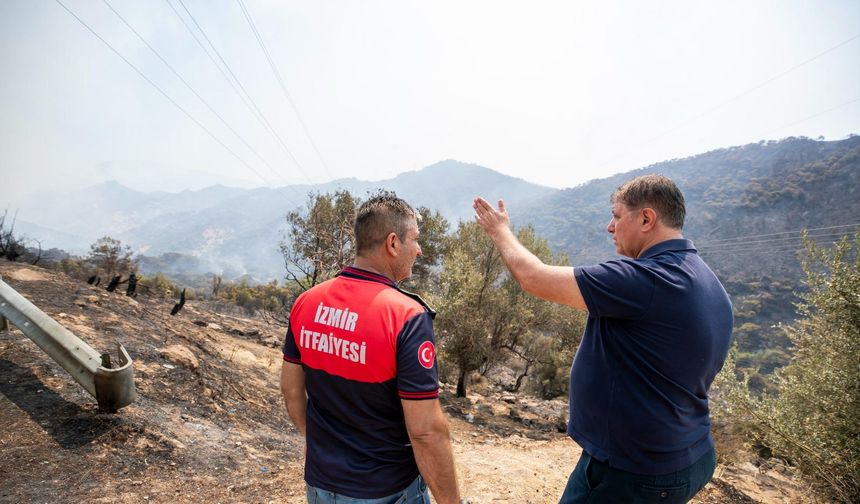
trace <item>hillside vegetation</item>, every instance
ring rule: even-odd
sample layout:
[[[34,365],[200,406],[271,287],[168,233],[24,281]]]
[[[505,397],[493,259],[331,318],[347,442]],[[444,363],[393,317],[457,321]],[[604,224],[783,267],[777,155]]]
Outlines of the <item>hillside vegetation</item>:
[[[759,355],[756,362],[771,370],[776,362],[784,364],[788,341],[774,325],[795,319],[795,290],[802,287],[803,272],[797,254],[803,248],[799,232],[807,228],[816,243],[827,244],[860,229],[860,137],[853,136],[845,140],[829,142],[800,138],[791,138],[722,149],[687,158],[663,162],[637,170],[590,182],[546,197],[527,208],[510,208],[515,223],[530,223],[555,251],[567,254],[573,265],[595,263],[615,257],[606,226],[609,220],[609,197],[617,187],[635,176],[652,173],[661,173],[673,179],[684,192],[687,205],[687,217],[684,234],[696,244],[701,254],[726,286],[735,307],[736,336],[742,351],[759,352],[776,349],[784,355]]]
[[[751,264],[749,254],[723,253],[729,247],[716,245],[725,240],[844,224],[859,224],[860,203],[860,135],[842,141],[828,142],[794,138],[722,149],[687,158],[663,162],[640,169],[597,180],[547,196],[527,208],[512,208],[516,222],[532,224],[540,236],[546,238],[555,250],[566,253],[575,265],[605,260],[612,252],[606,226],[609,220],[609,197],[616,188],[633,177],[651,173],[661,173],[673,179],[684,192],[687,205],[685,236],[700,244],[715,269],[726,281],[752,272],[772,274],[791,272],[794,279],[801,276],[799,265],[788,253]],[[801,249],[799,240],[794,240],[795,250]]]
[[[170,269],[178,273],[217,274],[232,280],[247,274],[260,283],[283,277],[283,264],[278,245],[284,234],[287,214],[305,207],[310,192],[322,194],[347,191],[359,198],[381,189],[393,191],[416,206],[425,206],[441,213],[451,221],[471,217],[471,200],[479,191],[487,191],[523,206],[557,190],[505,175],[477,165],[446,160],[416,171],[406,172],[390,179],[375,181],[341,179],[323,184],[239,189],[215,186],[195,191],[143,193],[114,182],[107,182],[65,194],[38,195],[24,202],[17,213],[18,231],[40,241],[48,247],[57,247],[73,253],[84,253],[92,242],[105,234],[120,239],[137,253],[152,257],[153,267]],[[143,273],[156,273],[156,269],[144,269]]]
[[[0,433],[0,503],[73,502],[118,503],[303,503],[302,439],[289,421],[277,387],[284,327],[257,319],[215,312],[208,303],[192,301],[174,318],[168,314],[174,302],[143,294],[134,299],[39,267],[0,261],[0,277],[100,352],[122,342],[134,360],[137,401],[114,415],[97,411],[95,401],[18,329],[0,330],[0,421],[5,427]],[[557,415],[567,410],[565,401],[540,401],[522,394],[512,394],[484,380],[465,398],[455,398],[454,383],[442,383],[442,404],[449,417],[461,490],[471,503],[551,504],[557,501],[580,450],[559,428]],[[716,477],[693,502],[698,504],[813,503],[787,468],[780,464],[721,464]]]
[[[860,136],[837,142],[796,138],[718,150],[694,157],[666,162],[559,192],[526,185],[510,207],[520,240],[546,262],[578,265],[612,258],[610,238],[605,229],[612,190],[636,175],[661,172],[673,178],[686,194],[688,213],[686,232],[726,286],[735,307],[734,352],[715,394],[716,429],[723,463],[767,460],[785,476],[797,466],[823,494],[848,502],[857,494],[855,437],[857,424],[856,327],[858,290],[856,270],[857,248],[844,239],[834,253],[828,251],[838,239],[860,231],[860,204],[856,195],[860,173]],[[520,428],[555,431],[564,424],[564,411],[532,398],[528,408],[508,408],[523,392],[549,400],[566,394],[567,372],[582,329],[582,315],[526,296],[507,274],[494,247],[473,222],[461,221],[453,227],[443,213],[422,205],[421,257],[407,287],[423,294],[439,309],[440,372],[446,384],[448,411],[506,436]],[[197,287],[187,293],[199,315],[205,304],[218,311],[204,316],[223,319],[225,313],[241,314],[280,327],[296,294],[332,276],[355,257],[350,222],[363,196],[340,190],[308,196],[306,206],[285,214],[287,228],[278,242],[287,282],[257,283],[246,276],[234,282],[215,274],[201,275],[201,256],[177,254],[131,261],[129,249],[107,235],[93,244],[88,258],[65,257],[53,266],[81,282],[99,272],[108,275],[144,270],[140,282],[141,302],[129,297],[130,317],[147,317],[140,310],[144,296],[162,304],[186,291],[174,281]],[[446,162],[397,178],[425,186],[436,178],[465,181],[474,175],[488,186],[468,189],[486,197],[510,180],[476,166]],[[153,318],[148,329],[155,339],[179,334],[175,320]],[[467,206],[471,196],[460,190],[439,200],[447,210]],[[254,254],[247,229],[229,239],[249,245],[234,253]],[[185,325],[185,338],[204,353],[216,354],[198,339],[187,339],[198,330]],[[228,218],[226,205],[205,213],[210,224]],[[226,235],[203,233],[203,238],[223,248]],[[256,403],[233,381],[228,385],[244,402]],[[200,240],[193,221],[183,239],[190,243]],[[233,329],[230,334],[260,336],[263,330]],[[259,210],[249,203],[241,214],[246,217]],[[91,331],[83,319],[73,320],[82,331]],[[120,333],[125,339],[136,327],[131,323]],[[226,382],[230,366],[215,371]],[[758,453],[742,456],[741,446],[751,447]],[[276,347],[279,340],[268,335],[264,342]],[[143,356],[156,347],[138,346]],[[198,318],[196,326],[211,327],[209,322]],[[239,255],[220,258],[230,264]],[[271,213],[271,200],[261,206]],[[95,303],[101,296],[84,296]]]

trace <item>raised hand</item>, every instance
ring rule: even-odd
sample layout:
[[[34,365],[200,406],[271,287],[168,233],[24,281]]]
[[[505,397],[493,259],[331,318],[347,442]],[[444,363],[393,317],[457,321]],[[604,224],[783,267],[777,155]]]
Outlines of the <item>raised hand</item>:
[[[486,233],[492,237],[502,231],[510,228],[510,220],[504,204],[503,200],[499,200],[498,205],[498,209],[494,208],[489,202],[480,197],[475,197],[473,204],[473,208],[475,211],[475,217],[476,221]]]

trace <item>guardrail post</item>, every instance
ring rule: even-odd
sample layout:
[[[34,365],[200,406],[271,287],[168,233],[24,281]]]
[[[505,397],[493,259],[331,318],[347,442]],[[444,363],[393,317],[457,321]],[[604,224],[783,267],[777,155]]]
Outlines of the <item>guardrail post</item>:
[[[117,345],[119,367],[111,367],[109,354],[100,354],[67,329],[43,312],[11,287],[0,278],[0,318],[4,317],[18,328],[70,374],[75,380],[95,398],[102,410],[113,412],[133,402],[137,398],[133,378],[133,366],[132,360],[122,345]]]

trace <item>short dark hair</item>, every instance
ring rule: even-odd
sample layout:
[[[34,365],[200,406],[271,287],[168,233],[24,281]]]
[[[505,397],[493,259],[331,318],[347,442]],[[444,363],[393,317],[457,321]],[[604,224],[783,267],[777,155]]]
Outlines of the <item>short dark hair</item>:
[[[653,208],[658,215],[658,220],[662,221],[664,225],[679,230],[683,228],[686,213],[684,197],[677,185],[670,179],[660,174],[651,174],[637,177],[620,186],[612,195],[610,199],[611,203],[619,202],[634,210],[638,210],[647,207]]]
[[[404,239],[408,228],[411,221],[417,221],[418,215],[410,205],[392,193],[385,193],[373,197],[362,204],[357,211],[354,227],[354,231],[356,243],[356,253],[360,254],[382,243],[390,233],[394,232],[402,243]]]

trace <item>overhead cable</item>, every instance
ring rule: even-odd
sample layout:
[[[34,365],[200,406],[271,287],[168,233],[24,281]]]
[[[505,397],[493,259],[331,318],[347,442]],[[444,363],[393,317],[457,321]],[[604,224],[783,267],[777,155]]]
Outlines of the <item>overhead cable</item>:
[[[706,244],[701,246],[701,248],[722,248],[726,249],[734,247],[762,244],[777,244],[781,243],[802,241],[803,237],[799,236],[788,236],[781,238],[774,238],[759,240],[751,240],[743,242],[733,242],[717,244]],[[813,234],[809,234],[806,238],[825,239],[837,239],[843,236],[848,236],[850,232],[843,232],[835,231]]]
[[[245,147],[249,150],[264,164],[274,173],[278,173],[232,126],[192,87],[179,73],[137,30],[110,4],[108,0],[103,0],[109,9],[124,23],[127,28],[135,34],[138,38],[185,86],[189,91],[193,93],[208,110],[219,119],[221,123],[239,139]],[[266,180],[266,184],[270,183]]]
[[[853,104],[859,102],[860,102],[860,96],[851,100],[842,103],[822,111],[820,111],[788,124],[783,125],[779,127],[771,129],[763,133],[756,135],[756,137],[762,137],[769,134],[807,121]]]
[[[724,255],[746,253],[759,253],[766,254],[776,252],[796,251],[798,252],[802,251],[806,248],[804,244],[798,244],[794,245],[786,245],[775,247],[756,247],[728,250],[700,250],[699,253],[703,255]],[[822,242],[814,242],[815,245],[819,247],[833,244],[833,242],[827,241]]]
[[[827,49],[789,68],[778,73],[754,86],[743,91],[713,106],[694,116],[682,121],[674,126],[644,141],[638,143],[639,146],[649,144],[667,135],[685,127],[692,123],[755,91],[760,89],[773,82],[818,59],[825,55],[850,43],[860,38],[860,32]],[[624,152],[614,157],[608,162],[603,165],[605,166],[614,161],[625,157],[637,148],[632,146]],[[810,118],[817,116],[847,105],[858,100],[853,100],[826,111],[820,112]],[[807,118],[771,131],[775,131],[781,129],[791,126],[809,119]]]
[[[679,129],[708,115],[737,100],[753,92],[758,90],[775,81],[814,61],[831,52],[846,45],[860,37],[860,32],[839,43],[785,70],[746,90],[737,94],[691,118],[660,134],[647,141],[649,143]]]
[[[805,232],[812,232],[847,228],[852,227],[860,227],[860,223],[853,223],[851,224],[846,224],[814,228],[804,228],[767,234],[756,234],[708,240],[703,240],[696,245],[703,245],[701,246],[732,241],[745,241],[752,239],[764,238],[769,237],[774,237],[789,234],[799,234]]]
[[[730,247],[704,247],[698,248],[699,252],[704,254],[715,253],[729,254],[736,252],[759,251],[764,252],[786,250],[791,249],[802,250],[806,247],[806,243],[810,242],[818,246],[825,245],[833,245],[843,238],[852,236],[847,234],[837,237],[840,239],[834,239],[834,237],[823,237],[811,238],[806,241],[798,239],[792,242],[783,242],[771,244],[763,243],[747,245],[738,244]]]
[[[204,30],[182,0],[177,0],[184,10],[225,68],[241,91],[251,104],[261,120],[264,122],[267,129],[282,149],[293,162],[300,173],[310,182],[312,181],[296,157],[268,120],[254,100],[215,46]],[[186,25],[187,28],[191,28]]]
[[[165,98],[184,114],[188,118],[248,169],[262,180],[265,184],[269,185],[268,180],[241,157],[225,143],[211,132],[209,129],[193,116],[145,74],[125,57],[74,12],[60,0],[54,0],[93,35],[137,73],[142,78],[154,88]]]
[[[323,168],[330,177],[333,178],[323,157],[311,135],[309,130],[284,82],[278,69],[274,62],[252,17],[249,11],[242,0],[237,1],[271,69],[277,80],[284,95],[294,112],[301,126],[320,162]]]

